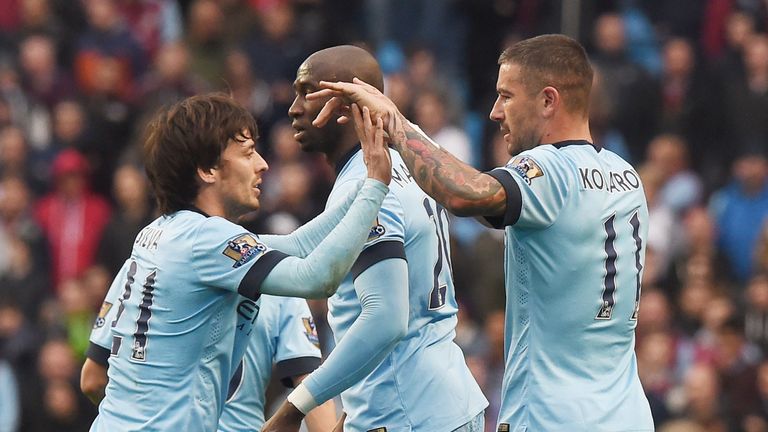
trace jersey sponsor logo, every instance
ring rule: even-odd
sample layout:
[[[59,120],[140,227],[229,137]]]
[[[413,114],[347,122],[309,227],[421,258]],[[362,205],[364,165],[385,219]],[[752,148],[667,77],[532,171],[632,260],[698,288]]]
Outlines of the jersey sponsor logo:
[[[379,427],[377,428],[371,429],[366,432],[387,432],[387,428],[385,427]]]
[[[317,332],[316,326],[314,322],[312,317],[303,317],[302,322],[305,330],[305,334],[309,341],[317,347],[319,348],[319,338]]]
[[[111,308],[113,304],[105,301],[102,305],[93,326],[94,329],[100,328],[105,325],[105,318]]]
[[[497,432],[510,432],[510,425],[506,423],[500,423],[498,427]]]
[[[265,245],[257,240],[252,234],[243,234],[228,241],[226,248],[221,252],[226,256],[235,261],[233,268],[237,268],[243,265],[249,261],[263,254],[267,249]]]
[[[528,185],[531,185],[532,180],[538,177],[542,177],[544,173],[539,164],[535,160],[528,156],[517,156],[508,163],[507,167],[518,173]]]
[[[383,236],[386,232],[385,227],[381,224],[377,218],[370,230],[367,238],[366,243],[377,239]]]

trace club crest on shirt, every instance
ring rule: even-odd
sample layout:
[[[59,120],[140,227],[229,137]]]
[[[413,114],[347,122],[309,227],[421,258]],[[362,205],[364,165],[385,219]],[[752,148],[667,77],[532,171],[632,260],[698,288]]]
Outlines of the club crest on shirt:
[[[93,326],[94,329],[103,327],[105,324],[105,318],[111,308],[113,304],[105,301],[102,305]]]
[[[522,176],[525,182],[529,185],[533,179],[544,175],[543,171],[535,160],[528,156],[515,156],[507,165],[507,167],[513,170]]]
[[[378,239],[386,233],[386,230],[384,226],[380,224],[378,218],[377,218],[374,223],[369,232],[366,242],[369,242]]]
[[[233,268],[237,268],[251,260],[263,254],[267,249],[265,245],[257,240],[252,234],[243,234],[227,241],[227,247],[221,252],[226,256],[235,261]]]
[[[305,330],[305,334],[309,341],[319,348],[319,340],[316,327],[312,317],[303,317],[302,320]]]

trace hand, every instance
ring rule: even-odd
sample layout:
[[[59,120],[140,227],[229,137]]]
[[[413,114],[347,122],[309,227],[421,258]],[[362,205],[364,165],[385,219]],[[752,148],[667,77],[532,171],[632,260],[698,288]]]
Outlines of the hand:
[[[369,109],[372,117],[379,117],[388,123],[388,133],[393,136],[394,131],[389,129],[393,125],[394,121],[402,116],[395,104],[375,87],[355,77],[353,83],[343,82],[332,82],[322,81],[318,84],[321,90],[306,95],[308,100],[330,98],[313,122],[316,127],[322,127],[336,114],[343,113],[347,105],[354,103]],[[338,123],[345,123],[349,121],[348,116],[343,115],[338,118]]]
[[[367,107],[363,107],[362,112],[357,104],[352,104],[351,109],[356,131],[361,142],[364,160],[368,171],[368,177],[378,180],[385,184],[389,184],[391,180],[392,163],[388,147],[384,141],[383,120],[379,117],[376,118],[376,124],[373,125],[370,112]]]
[[[264,425],[261,430],[261,432],[299,432],[302,420],[304,416],[295,406],[286,400],[278,410]]]

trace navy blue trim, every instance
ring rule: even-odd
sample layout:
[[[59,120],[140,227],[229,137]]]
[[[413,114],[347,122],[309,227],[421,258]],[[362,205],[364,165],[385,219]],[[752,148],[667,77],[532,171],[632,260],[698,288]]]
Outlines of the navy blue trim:
[[[186,210],[198,213],[202,215],[207,218],[212,217],[196,206],[192,205],[188,206],[183,208],[182,210]]]
[[[508,171],[502,168],[498,168],[486,173],[500,182],[506,193],[506,208],[503,216],[486,216],[485,218],[491,226],[498,229],[502,229],[507,226],[514,225],[518,220],[520,216],[522,208],[522,194],[516,181],[512,178],[512,174]]]
[[[289,256],[289,255],[277,250],[270,250],[253,264],[241,281],[238,288],[238,293],[243,296],[255,301],[261,296],[260,288],[264,280],[278,263]]]
[[[370,267],[375,264],[384,260],[392,258],[400,258],[407,261],[404,249],[404,243],[398,240],[386,240],[375,244],[363,250],[353,265],[351,271],[354,279]]]
[[[344,167],[355,154],[362,149],[361,145],[362,144],[358,143],[339,159],[335,166],[335,171],[337,175],[339,174]]]
[[[90,342],[85,354],[87,358],[102,366],[108,367],[108,359],[110,356],[110,350],[92,342]]]
[[[321,363],[321,358],[308,356],[306,357],[300,357],[284,360],[275,364],[275,377],[279,379],[284,386],[292,388],[299,383],[294,383],[293,378],[299,376],[309,374],[319,367]]]
[[[573,145],[589,145],[593,147],[597,152],[600,152],[602,148],[601,146],[595,144],[585,140],[567,140],[559,142],[551,144],[556,148],[561,149],[561,148]]]

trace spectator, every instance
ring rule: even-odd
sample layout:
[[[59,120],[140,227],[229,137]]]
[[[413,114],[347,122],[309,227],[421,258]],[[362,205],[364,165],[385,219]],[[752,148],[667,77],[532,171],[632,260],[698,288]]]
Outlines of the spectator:
[[[146,112],[151,112],[165,105],[174,103],[184,98],[203,92],[208,88],[208,84],[201,78],[195,75],[190,69],[190,52],[186,45],[180,42],[171,42],[160,46],[153,67],[143,79],[140,88],[142,109]]]
[[[751,278],[747,286],[745,302],[746,306],[745,319],[745,333],[748,340],[761,348],[763,353],[768,353],[768,274],[764,273],[759,273]]]
[[[452,122],[447,111],[450,105],[445,94],[436,89],[423,89],[416,97],[414,104],[414,121],[434,140],[461,160],[471,165],[475,164],[474,152],[467,134]]]
[[[149,199],[149,190],[147,180],[139,168],[131,164],[124,164],[118,168],[114,176],[114,194],[116,205],[116,210],[112,215],[103,231],[95,258],[95,263],[103,266],[111,276],[115,275],[131,252],[136,236],[142,228],[150,223],[153,218],[152,209]],[[105,292],[100,294],[98,302],[104,297]]]
[[[53,174],[56,181],[55,189],[44,197],[37,203],[34,214],[36,220],[41,227],[48,241],[48,245],[52,259],[52,280],[54,288],[58,294],[60,283],[69,278],[77,277],[93,263],[97,246],[111,211],[108,203],[102,198],[89,191],[88,182],[88,165],[83,156],[73,150],[65,150],[58,155],[53,165]]]
[[[701,204],[703,194],[701,181],[697,174],[689,168],[688,145],[681,136],[672,134],[663,134],[656,137],[649,143],[647,151],[647,162],[657,167],[661,172],[663,183],[659,192],[659,200],[670,209],[679,215],[683,214],[693,206]]]
[[[751,275],[757,242],[759,238],[760,229],[768,216],[768,161],[761,150],[755,148],[755,151],[743,154],[734,162],[731,183],[714,194],[710,202],[711,211],[717,225],[718,233],[718,244],[727,259],[736,279],[740,283],[746,282]]]

